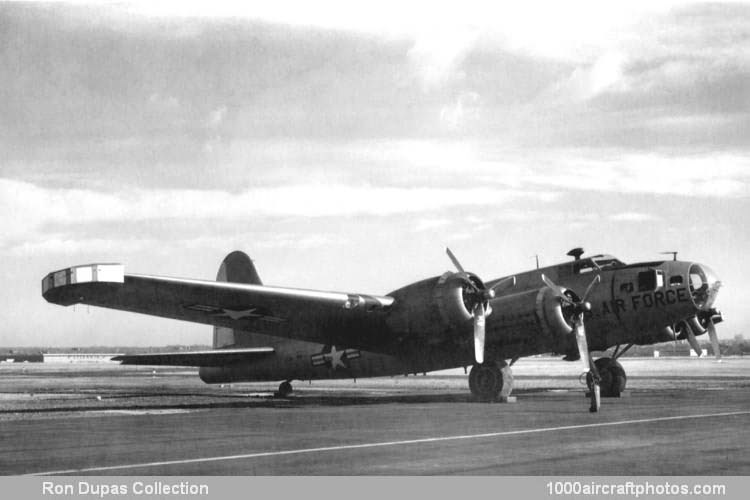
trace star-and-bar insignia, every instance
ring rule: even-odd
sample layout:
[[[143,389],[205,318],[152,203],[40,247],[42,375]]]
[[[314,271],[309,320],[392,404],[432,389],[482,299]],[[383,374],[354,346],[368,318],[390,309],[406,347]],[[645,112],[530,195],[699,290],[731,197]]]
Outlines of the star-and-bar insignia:
[[[323,351],[317,354],[311,355],[311,362],[313,366],[327,366],[334,370],[340,367],[345,368],[349,368],[345,362],[354,359],[359,358],[361,355],[360,351],[356,349],[351,349],[337,350],[335,345],[324,347]]]
[[[184,308],[208,314],[217,317],[226,317],[233,320],[252,319],[259,319],[265,321],[278,323],[286,320],[285,319],[274,316],[270,310],[258,307],[251,306],[246,309],[235,309],[221,308],[214,306],[199,304],[184,305]]]

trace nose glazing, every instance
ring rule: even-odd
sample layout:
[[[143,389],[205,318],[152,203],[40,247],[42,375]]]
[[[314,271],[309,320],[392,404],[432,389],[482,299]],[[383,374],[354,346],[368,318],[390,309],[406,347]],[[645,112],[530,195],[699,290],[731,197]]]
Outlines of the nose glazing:
[[[700,310],[707,310],[712,307],[721,286],[721,282],[715,272],[707,266],[700,264],[692,264],[689,269],[689,284],[692,300],[696,308]]]

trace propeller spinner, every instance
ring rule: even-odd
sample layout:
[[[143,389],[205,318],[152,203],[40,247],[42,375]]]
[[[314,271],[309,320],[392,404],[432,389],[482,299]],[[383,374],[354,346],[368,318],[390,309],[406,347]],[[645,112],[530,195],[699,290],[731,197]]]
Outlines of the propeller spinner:
[[[489,301],[495,297],[496,291],[507,286],[514,286],[516,281],[514,277],[505,278],[496,283],[491,287],[487,287],[481,280],[475,279],[471,279],[471,275],[467,273],[457,258],[449,248],[446,248],[446,253],[458,271],[458,275],[462,277],[466,285],[469,292],[465,299],[473,318],[473,332],[475,361],[479,364],[484,363],[485,345],[486,318],[491,312],[489,305]]]

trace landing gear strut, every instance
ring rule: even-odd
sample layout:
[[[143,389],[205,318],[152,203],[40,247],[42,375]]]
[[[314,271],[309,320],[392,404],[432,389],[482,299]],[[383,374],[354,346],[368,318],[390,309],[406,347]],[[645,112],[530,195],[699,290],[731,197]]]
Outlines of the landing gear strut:
[[[589,390],[589,394],[591,403],[589,411],[593,413],[599,411],[601,402],[601,380],[599,375],[595,369],[586,372],[586,380]]]
[[[469,386],[472,393],[475,396],[481,401],[494,401],[500,399],[507,398],[510,394],[512,390],[513,378],[511,369],[505,361],[488,361],[482,364],[475,364],[472,368],[469,375]]]
[[[291,381],[283,381],[279,386],[279,390],[278,388],[277,395],[280,397],[286,397],[290,395],[293,391],[293,388],[291,384]]]

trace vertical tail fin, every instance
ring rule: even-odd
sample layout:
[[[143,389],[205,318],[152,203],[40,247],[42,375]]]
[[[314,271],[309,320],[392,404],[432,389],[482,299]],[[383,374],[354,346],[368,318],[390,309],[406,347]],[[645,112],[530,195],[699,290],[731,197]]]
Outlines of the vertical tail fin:
[[[234,251],[226,256],[222,262],[217,275],[216,281],[249,284],[262,284],[261,280],[252,261],[246,253],[239,251]],[[214,327],[213,338],[213,348],[217,348],[230,347],[236,345],[235,333],[233,329],[224,327]]]

